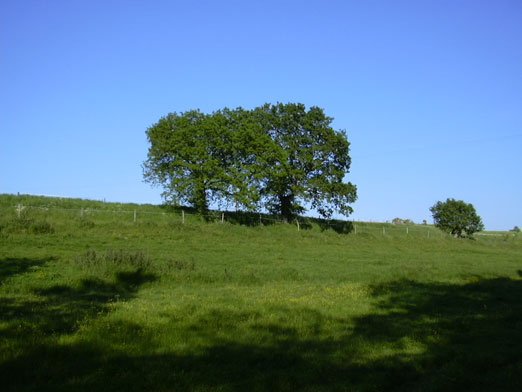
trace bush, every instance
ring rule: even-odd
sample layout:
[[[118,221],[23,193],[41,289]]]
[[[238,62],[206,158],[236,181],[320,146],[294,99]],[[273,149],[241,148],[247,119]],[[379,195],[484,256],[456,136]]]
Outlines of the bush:
[[[0,231],[7,233],[18,234],[53,234],[55,230],[53,225],[45,220],[37,220],[30,216],[26,209],[20,211],[20,213],[8,220],[3,223],[0,228]]]
[[[83,217],[79,219],[79,227],[83,229],[91,229],[95,227],[95,223],[91,220]]]
[[[483,230],[484,226],[481,219],[477,214],[473,205],[460,200],[451,199],[447,199],[446,202],[438,202],[433,206],[430,209],[433,215],[434,222],[436,227],[451,234],[456,237],[470,237],[476,232]]]
[[[171,265],[177,270],[181,271],[182,270],[194,271],[195,269],[195,265],[194,261],[188,262],[186,261],[174,260]]]
[[[41,222],[34,222],[30,224],[29,231],[33,234],[53,234],[55,231],[53,226],[49,222],[43,221],[39,221]]]

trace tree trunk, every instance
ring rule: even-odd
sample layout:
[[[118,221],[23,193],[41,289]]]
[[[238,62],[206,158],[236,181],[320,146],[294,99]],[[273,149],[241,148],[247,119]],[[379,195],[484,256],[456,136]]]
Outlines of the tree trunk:
[[[286,222],[290,222],[294,216],[294,210],[293,206],[294,202],[294,196],[295,195],[292,194],[288,195],[279,195],[280,212],[283,218]]]
[[[197,211],[199,213],[202,215],[206,215],[208,211],[208,203],[207,198],[206,189],[203,183],[199,182],[198,182],[195,187],[194,191],[193,200],[192,204]]]

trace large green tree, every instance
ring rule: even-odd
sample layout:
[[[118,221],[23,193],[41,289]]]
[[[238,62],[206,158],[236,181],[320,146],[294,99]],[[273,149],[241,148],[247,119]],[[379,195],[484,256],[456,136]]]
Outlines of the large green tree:
[[[303,104],[285,104],[279,103],[274,105],[267,104],[255,110],[256,115],[263,127],[265,133],[271,139],[271,146],[266,160],[269,164],[265,166],[263,186],[261,192],[265,199],[267,208],[282,215],[287,220],[304,211],[308,206],[327,219],[335,212],[348,216],[352,211],[350,204],[356,200],[356,187],[352,183],[343,181],[350,168],[349,143],[344,132],[334,130],[331,126],[332,118],[328,117],[321,108],[313,106],[308,111]]]
[[[343,132],[334,130],[331,126],[332,119],[326,116],[321,108],[313,107],[308,110],[301,104],[267,104],[254,110],[236,109],[225,109],[208,114],[195,110],[182,113],[172,113],[162,118],[146,131],[150,146],[144,168],[145,180],[164,187],[163,197],[168,201],[180,204],[190,204],[202,213],[206,213],[211,202],[231,204],[246,210],[257,210],[263,207],[281,215],[288,221],[307,208],[315,209],[324,217],[330,217],[335,211],[347,216],[352,210],[349,204],[356,200],[356,187],[343,179],[350,168],[349,144]]]
[[[435,226],[451,234],[456,237],[470,237],[476,232],[483,230],[484,226],[480,217],[472,204],[459,200],[449,198],[444,202],[439,201],[429,209],[432,212]]]
[[[204,114],[196,110],[183,113],[172,113],[162,118],[147,130],[147,136],[150,143],[147,160],[144,164],[144,174],[145,180],[154,184],[162,185],[164,189],[163,196],[166,200],[176,204],[187,203],[195,207],[199,212],[204,213],[208,210],[209,201],[225,192],[227,188],[228,168],[228,156],[229,134],[223,118]]]
[[[147,159],[143,165],[145,181],[164,188],[162,195],[168,203],[192,205],[199,213],[206,214],[210,203],[229,204],[248,210],[254,210],[259,208],[261,198],[260,183],[263,178],[263,168],[266,164],[265,154],[270,149],[268,136],[263,135],[261,124],[250,111],[239,108],[233,110],[227,108],[206,115],[198,110],[193,110],[182,113],[170,113],[148,128],[146,134],[150,144]]]

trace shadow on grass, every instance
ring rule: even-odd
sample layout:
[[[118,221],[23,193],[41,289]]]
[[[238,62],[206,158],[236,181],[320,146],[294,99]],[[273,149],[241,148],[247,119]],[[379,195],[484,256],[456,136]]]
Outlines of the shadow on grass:
[[[172,316],[171,322],[177,332],[201,338],[208,344],[177,353],[167,347],[160,347],[155,335],[159,332],[128,322],[114,325],[113,332],[103,336],[102,342],[87,344],[26,346],[21,353],[0,365],[0,375],[7,390],[48,390],[87,391],[91,390],[138,391],[144,390],[167,391],[343,391],[347,390],[366,391],[520,391],[522,382],[522,281],[504,278],[483,280],[465,285],[434,284],[400,281],[374,287],[372,294],[377,304],[371,314],[357,318],[330,317],[316,310],[294,307],[272,309],[270,322],[264,313],[227,310],[214,310],[193,318],[188,324]],[[64,289],[65,298],[89,295],[90,291],[114,291],[108,287],[89,284],[77,292]],[[113,349],[110,343],[121,338],[121,333],[132,339],[126,343],[136,350],[125,351]],[[59,290],[43,295],[50,298],[58,294]],[[298,319],[299,327],[287,320]]]
[[[270,226],[284,223],[283,219],[277,215],[272,215],[264,213],[249,212],[243,211],[226,211],[224,216],[227,222],[233,224],[251,227],[264,226]],[[221,219],[221,213],[217,213],[215,216],[215,221]]]
[[[0,297],[0,353],[15,352],[25,352],[30,346],[34,349],[56,345],[58,339],[62,336],[74,333],[84,322],[104,314],[109,310],[108,305],[113,302],[128,300],[133,298],[142,284],[155,280],[156,276],[139,270],[132,272],[118,272],[112,283],[96,278],[84,278],[74,285],[55,285],[50,287],[33,290],[33,295],[24,297],[23,301],[16,296],[6,296]]]
[[[18,258],[7,258],[0,261],[0,284],[6,279],[11,277],[29,272],[35,269],[44,265],[48,262],[55,259],[52,257],[49,257],[40,259]]]
[[[323,231],[332,230],[339,234],[348,234],[354,231],[354,227],[353,222],[349,221],[339,220],[333,219],[329,220],[316,218],[308,218],[309,221],[314,223],[318,225],[322,232]]]
[[[243,211],[222,211],[214,210],[208,211],[206,215],[200,215],[193,207],[182,207],[166,205],[162,205],[161,208],[168,213],[176,213],[181,214],[182,210],[189,214],[198,216],[203,220],[207,222],[221,222],[223,218],[227,223],[249,227],[266,226],[271,226],[279,224],[288,224],[295,225],[296,218],[299,222],[299,228],[303,230],[309,230],[313,228],[313,225],[317,225],[321,231],[332,230],[339,234],[348,234],[354,231],[354,222],[334,219],[325,219],[302,216],[296,216],[289,221],[285,221],[282,216],[273,214]]]
[[[396,360],[410,362],[415,368],[415,377],[412,381],[416,390],[436,390],[511,391],[522,390],[522,281],[505,278],[479,280],[465,285],[423,284],[412,281],[401,281],[375,287],[374,294],[379,300],[379,312],[360,318],[354,331],[355,335],[379,345],[406,344],[410,339],[419,342],[426,348],[422,354],[393,356],[387,361],[391,367]]]

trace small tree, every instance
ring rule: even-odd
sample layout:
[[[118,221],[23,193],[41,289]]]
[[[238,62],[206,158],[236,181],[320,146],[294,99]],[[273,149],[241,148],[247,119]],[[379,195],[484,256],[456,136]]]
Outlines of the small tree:
[[[514,228],[510,231],[517,233],[521,232],[520,231],[520,228],[518,226],[514,226]]]
[[[483,230],[484,226],[481,219],[477,214],[473,205],[460,200],[448,199],[444,202],[439,201],[429,209],[432,212],[435,226],[442,230],[450,233],[456,237],[471,237],[473,233]]]

